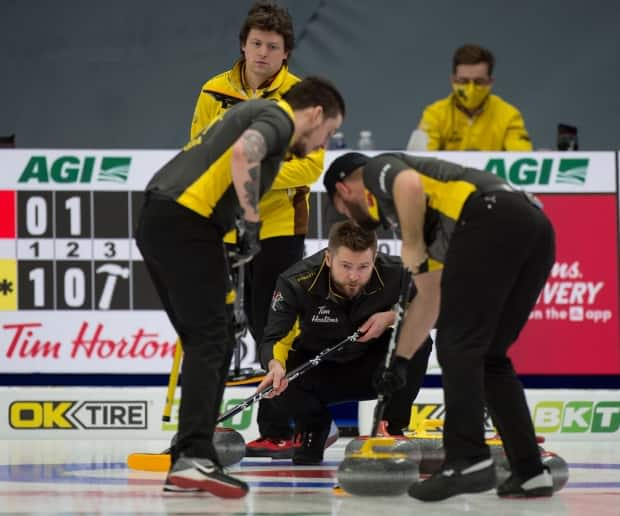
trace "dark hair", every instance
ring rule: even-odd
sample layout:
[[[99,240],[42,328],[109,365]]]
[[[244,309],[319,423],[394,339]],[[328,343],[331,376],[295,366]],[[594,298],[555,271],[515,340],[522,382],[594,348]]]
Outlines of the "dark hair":
[[[337,222],[332,225],[329,232],[328,243],[328,249],[334,254],[339,247],[345,247],[355,252],[362,252],[372,248],[373,256],[377,248],[377,239],[374,231],[365,229],[359,226],[350,220]]]
[[[327,80],[319,77],[307,77],[290,88],[290,90],[283,95],[283,99],[289,103],[294,110],[300,110],[319,105],[323,107],[324,116],[327,118],[335,118],[338,114],[345,115],[345,105],[343,97],[333,84]]]
[[[275,2],[257,1],[250,9],[240,31],[239,38],[242,46],[245,44],[249,33],[251,29],[255,29],[268,32],[275,32],[283,37],[285,50],[290,53],[294,47],[294,33],[292,19],[287,9],[279,6]]]
[[[453,73],[455,73],[457,65],[470,65],[482,63],[487,63],[489,76],[491,76],[493,72],[495,61],[493,54],[488,50],[478,45],[472,44],[466,44],[456,50],[453,57]]]

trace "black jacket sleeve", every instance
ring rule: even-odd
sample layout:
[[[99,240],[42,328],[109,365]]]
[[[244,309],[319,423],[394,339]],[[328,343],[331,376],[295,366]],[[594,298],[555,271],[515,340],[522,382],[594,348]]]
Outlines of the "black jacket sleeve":
[[[299,299],[292,282],[281,275],[277,280],[260,349],[261,349],[260,363],[266,370],[270,359],[276,358],[285,368],[288,353],[300,331],[300,311]]]

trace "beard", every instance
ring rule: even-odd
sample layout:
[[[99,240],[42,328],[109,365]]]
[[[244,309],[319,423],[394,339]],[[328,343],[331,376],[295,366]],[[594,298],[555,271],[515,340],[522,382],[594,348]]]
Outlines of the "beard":
[[[346,205],[352,219],[361,227],[366,230],[370,231],[374,231],[381,225],[381,221],[375,219],[365,210],[357,203],[350,203],[345,201],[345,205]]]
[[[350,299],[354,298],[360,294],[364,285],[358,282],[354,284],[348,283],[343,283],[336,281],[332,276],[331,280],[332,286],[336,291],[338,293]]]

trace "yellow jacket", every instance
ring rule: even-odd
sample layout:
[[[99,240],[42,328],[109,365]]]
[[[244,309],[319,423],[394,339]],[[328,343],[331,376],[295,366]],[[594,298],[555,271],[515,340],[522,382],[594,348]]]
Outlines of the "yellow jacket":
[[[308,229],[310,185],[318,179],[322,172],[325,151],[321,149],[313,152],[302,159],[289,155],[282,164],[270,190],[260,199],[259,208],[262,223],[260,239],[279,236],[305,235]],[[287,66],[283,66],[271,82],[263,88],[255,91],[245,87],[242,78],[244,62],[241,58],[231,69],[212,78],[204,84],[197,101],[191,127],[191,138],[195,137],[222,113],[234,104],[253,98],[262,98],[279,100],[284,93],[301,79],[289,72]],[[227,233],[225,242],[235,242],[235,231]]]
[[[419,128],[427,133],[428,137],[427,151],[446,150],[452,151],[463,150],[498,151],[532,151],[532,145],[522,117],[518,109],[495,95],[490,95],[478,113],[471,118],[456,106],[455,94],[451,95],[428,106],[423,113]]]

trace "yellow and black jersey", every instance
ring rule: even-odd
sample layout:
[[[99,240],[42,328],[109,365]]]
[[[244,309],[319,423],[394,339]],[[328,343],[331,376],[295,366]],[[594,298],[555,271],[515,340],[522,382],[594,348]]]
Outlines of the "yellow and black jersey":
[[[380,217],[385,226],[400,227],[392,193],[395,177],[405,169],[413,169],[420,175],[426,198],[426,207],[424,225],[424,237],[429,253],[429,269],[433,270],[441,267],[445,260],[449,242],[464,205],[471,194],[477,191],[513,190],[506,182],[494,174],[434,158],[412,156],[404,153],[384,153],[374,157],[363,167],[364,184],[376,199],[378,203]]]
[[[155,174],[145,189],[161,197],[167,197],[210,220],[223,234],[234,227],[235,218],[240,212],[240,206],[232,183],[231,160],[232,146],[247,129],[257,130],[264,137],[267,151],[260,165],[260,195],[262,196],[271,186],[289,147],[294,128],[292,108],[284,101],[254,100],[240,104],[229,110],[212,124]]]
[[[371,279],[360,294],[352,299],[342,297],[331,288],[330,270],[325,261],[325,249],[298,262],[279,276],[273,296],[261,348],[261,362],[265,368],[273,357],[285,365],[291,348],[310,354],[316,354],[351,335],[373,314],[390,310],[397,301],[401,287],[403,267],[401,258],[381,253],[377,254]],[[347,362],[363,355],[375,340],[362,343],[347,343],[341,352],[329,359],[330,361]]]
[[[523,117],[517,108],[495,95],[490,95],[478,113],[471,117],[457,107],[456,97],[453,94],[432,104],[424,110],[419,126],[428,136],[427,151],[446,150],[452,151],[465,150],[492,151],[532,151],[532,144],[524,123]]]
[[[260,200],[259,207],[262,223],[260,235],[261,239],[279,236],[306,235],[308,229],[310,185],[318,180],[323,170],[325,150],[321,149],[300,158],[288,154],[285,158],[270,191]],[[280,70],[270,81],[257,90],[253,90],[244,84],[243,79],[244,59],[235,62],[232,69],[218,75],[209,80],[203,85],[195,107],[191,128],[191,137],[195,139],[211,122],[233,106],[247,100],[259,98],[279,100],[285,92],[301,80],[284,66]],[[235,241],[234,231],[226,235],[225,241],[231,243]]]

